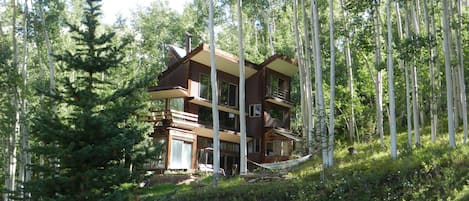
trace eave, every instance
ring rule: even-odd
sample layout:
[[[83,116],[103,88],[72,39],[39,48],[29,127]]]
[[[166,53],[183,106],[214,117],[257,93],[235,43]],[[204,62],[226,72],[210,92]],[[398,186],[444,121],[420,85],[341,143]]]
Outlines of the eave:
[[[262,67],[266,67],[270,69],[285,75],[291,77],[298,72],[298,70],[297,61],[280,54],[276,54],[270,57],[261,64],[259,65]]]

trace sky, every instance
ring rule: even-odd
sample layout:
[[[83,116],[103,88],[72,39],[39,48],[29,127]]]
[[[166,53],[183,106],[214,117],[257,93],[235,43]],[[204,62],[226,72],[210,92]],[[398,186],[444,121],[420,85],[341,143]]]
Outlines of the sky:
[[[158,1],[156,0],[102,0],[103,21],[101,21],[105,24],[111,24],[115,22],[117,14],[120,14],[129,19],[131,12],[139,7],[147,7],[153,2]],[[191,0],[164,0],[167,1],[170,7],[180,13],[182,13],[185,4]]]

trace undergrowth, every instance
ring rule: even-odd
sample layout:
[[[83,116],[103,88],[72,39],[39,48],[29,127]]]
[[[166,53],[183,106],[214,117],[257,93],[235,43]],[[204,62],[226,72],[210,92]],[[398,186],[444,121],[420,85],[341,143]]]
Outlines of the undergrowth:
[[[450,148],[445,144],[437,143],[433,144],[429,143],[424,147],[412,150],[407,147],[404,136],[399,136],[399,143],[400,151],[398,160],[392,160],[389,155],[387,147],[382,147],[377,141],[365,144],[354,145],[359,152],[355,155],[348,155],[346,147],[337,147],[334,167],[322,172],[321,159],[317,157],[297,167],[288,174],[286,180],[258,183],[248,183],[239,178],[223,179],[218,187],[213,187],[210,183],[210,179],[205,180],[206,185],[172,186],[173,190],[148,196],[146,200],[211,200],[228,200],[232,201],[245,200],[259,201],[284,200],[403,200],[469,200],[469,145],[459,145],[455,148]]]

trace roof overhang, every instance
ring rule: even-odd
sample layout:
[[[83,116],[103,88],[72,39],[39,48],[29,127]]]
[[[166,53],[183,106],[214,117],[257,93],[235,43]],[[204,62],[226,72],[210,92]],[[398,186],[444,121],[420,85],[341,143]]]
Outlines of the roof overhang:
[[[278,54],[272,56],[262,63],[261,66],[264,66],[270,69],[285,75],[291,77],[298,72],[298,68],[296,60],[294,60],[285,56]]]
[[[232,131],[220,130],[219,133],[219,138],[220,140],[230,142],[239,144],[240,142],[240,134],[237,132]],[[212,128],[202,127],[196,127],[198,128],[194,128],[194,132],[199,136],[206,137],[212,139],[213,139],[213,130]],[[253,139],[250,137],[246,137],[247,142],[251,141]]]
[[[268,97],[266,99],[267,103],[268,102],[282,106],[287,108],[291,108],[293,107],[292,103],[278,98]]]
[[[239,77],[240,76],[239,67],[239,57],[236,56],[224,51],[216,49],[215,52],[215,61],[217,70]],[[209,67],[211,66],[210,57],[210,49],[208,45],[202,44],[189,55],[191,60],[195,61]],[[255,65],[247,61],[245,63],[245,78],[247,79],[253,75],[258,71],[254,67]]]
[[[266,132],[266,134],[276,134],[290,139],[298,142],[299,141],[302,139],[294,135],[294,133],[290,130],[282,128],[273,128]]]
[[[171,86],[169,87],[153,87],[148,89],[148,92],[151,100],[163,99],[172,98],[179,98],[188,97],[188,94],[187,89],[184,88],[179,86]]]
[[[190,102],[198,105],[203,106],[210,108],[212,108],[212,103],[204,99],[194,97],[190,100],[188,101]],[[226,112],[231,113],[238,115],[240,114],[238,110],[225,106],[221,105],[218,105],[218,110]]]

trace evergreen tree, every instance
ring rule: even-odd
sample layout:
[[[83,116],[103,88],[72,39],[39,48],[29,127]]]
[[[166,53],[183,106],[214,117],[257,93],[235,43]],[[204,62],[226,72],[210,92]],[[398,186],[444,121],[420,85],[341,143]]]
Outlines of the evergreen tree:
[[[114,33],[98,34],[98,18],[100,14],[100,7],[99,0],[86,0],[87,5],[80,25],[67,24],[74,36],[77,48],[55,56],[57,61],[62,67],[61,71],[68,72],[77,71],[79,76],[73,80],[67,77],[58,79],[56,93],[52,94],[45,89],[41,92],[50,97],[57,106],[57,114],[50,111],[43,112],[34,119],[32,135],[41,146],[32,146],[32,151],[37,156],[41,155],[48,159],[44,164],[35,164],[31,165],[34,175],[32,181],[27,184],[26,188],[34,200],[128,200],[129,192],[135,185],[138,178],[140,166],[149,153],[144,146],[145,134],[148,130],[136,117],[139,113],[144,111],[145,107],[143,100],[145,93],[143,89],[149,83],[150,78],[137,79],[129,78],[123,63],[125,42],[118,46],[112,45]],[[106,80],[102,79],[102,74],[106,74]]]

